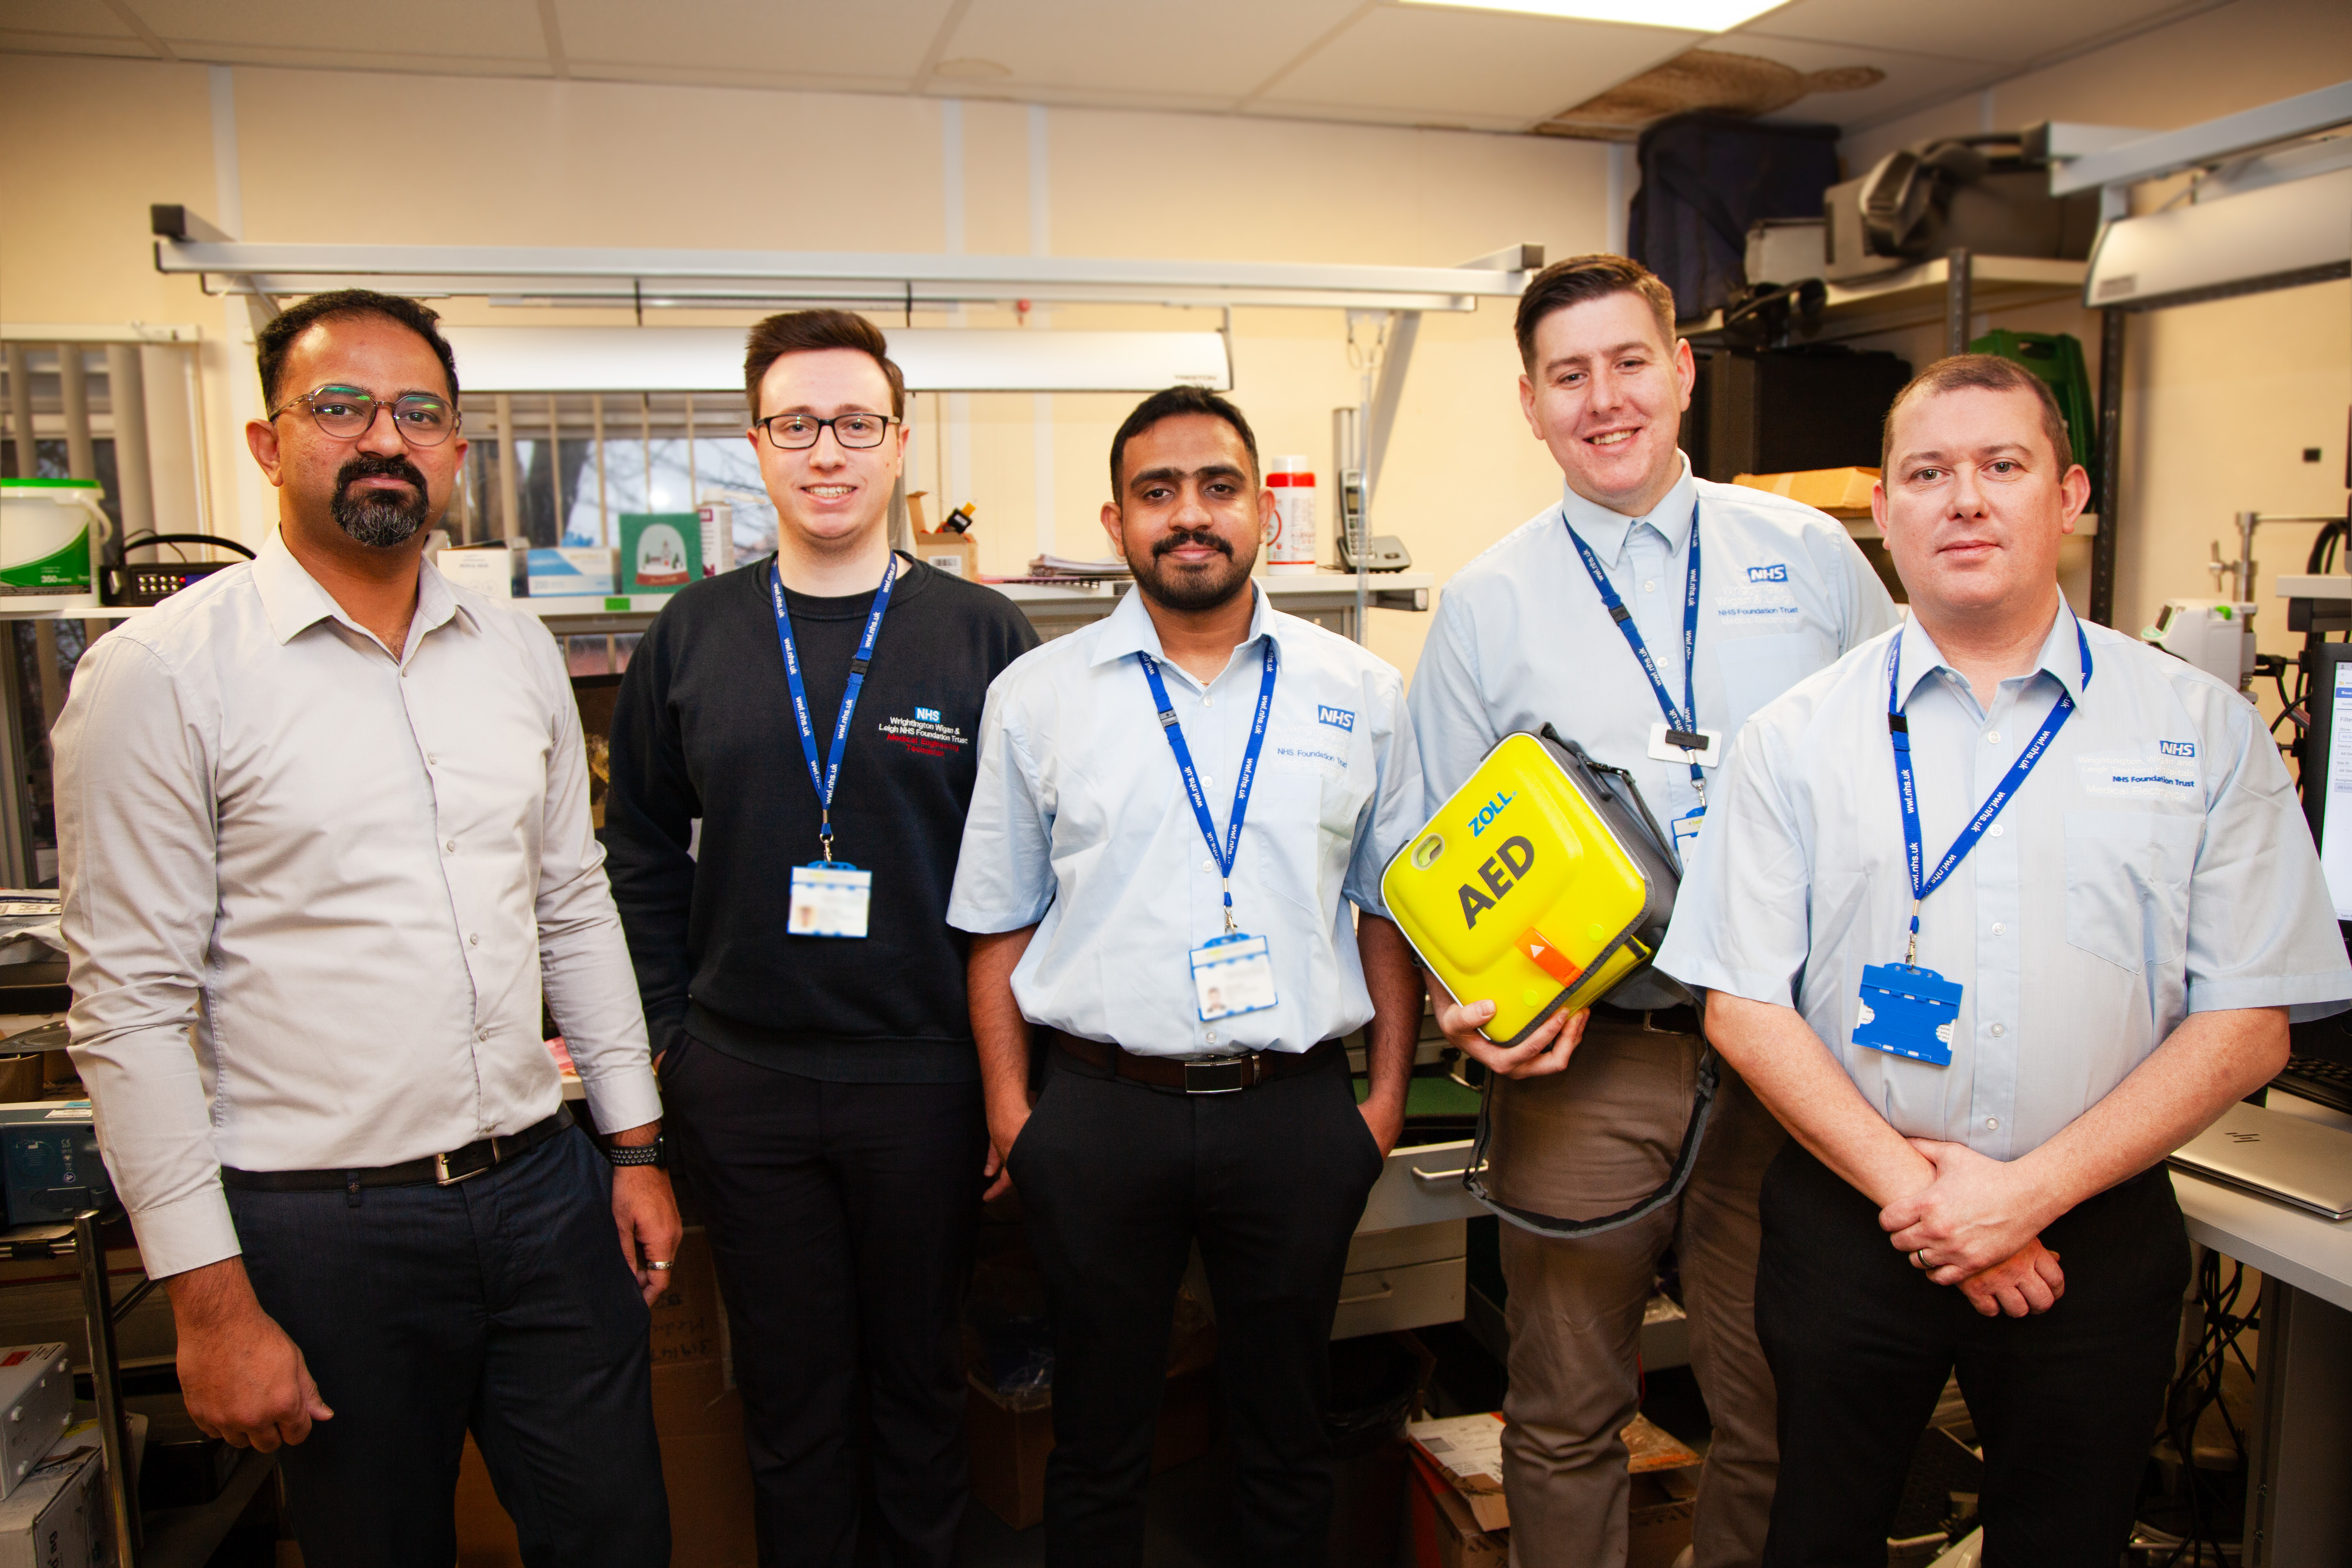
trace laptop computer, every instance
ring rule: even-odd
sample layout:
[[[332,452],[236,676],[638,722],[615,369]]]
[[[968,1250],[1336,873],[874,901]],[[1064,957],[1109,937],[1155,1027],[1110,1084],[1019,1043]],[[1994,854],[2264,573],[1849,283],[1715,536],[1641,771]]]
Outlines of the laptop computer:
[[[2171,1165],[2220,1183],[2280,1201],[2335,1221],[2352,1216],[2352,1133],[2285,1113],[2240,1102],[2231,1104],[2220,1120],[2169,1157]]]

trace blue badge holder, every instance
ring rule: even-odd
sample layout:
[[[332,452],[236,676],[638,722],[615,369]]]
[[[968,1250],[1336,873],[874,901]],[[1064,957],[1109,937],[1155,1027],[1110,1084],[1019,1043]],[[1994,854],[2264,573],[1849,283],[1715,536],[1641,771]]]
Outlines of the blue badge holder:
[[[1863,1016],[1852,1036],[1853,1044],[1942,1067],[1950,1065],[1951,1039],[1964,987],[1924,968],[1903,964],[1865,965],[1860,990]]]

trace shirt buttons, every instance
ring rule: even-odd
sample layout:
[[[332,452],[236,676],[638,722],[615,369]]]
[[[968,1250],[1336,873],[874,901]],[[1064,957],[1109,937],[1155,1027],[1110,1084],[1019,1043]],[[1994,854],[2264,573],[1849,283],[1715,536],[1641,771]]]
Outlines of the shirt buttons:
[[[1998,731],[1988,731],[1985,738],[1989,743],[1999,743],[2000,738]]]
[[[1206,1032],[1205,1037],[1207,1043],[1214,1044],[1218,1038],[1215,1031],[1211,1030]]]
[[[478,1041],[486,1042],[489,1032],[486,1026],[477,1029],[476,1037]]]
[[[2005,830],[2003,825],[1996,823],[1989,830],[1990,837],[2002,837]]]
[[[2001,922],[1994,922],[1991,927],[1992,935],[1999,936],[2005,934],[2005,925]]]
[[[445,851],[450,853],[454,853],[456,848],[455,839],[451,839],[445,842]]]
[[[437,765],[437,756],[428,752],[426,759],[428,765]]]
[[[480,939],[478,933],[468,934],[467,942],[469,946],[478,946]]]
[[[1656,583],[1653,580],[1643,582],[1643,590],[1646,593],[1655,592]]]
[[[1213,695],[1210,693],[1204,693],[1202,699],[1202,707],[1213,706]]]
[[[1989,1131],[1997,1131],[2000,1125],[1998,1117],[1988,1117],[1985,1121],[1985,1128]]]
[[[1213,873],[1215,869],[1214,861],[1205,858],[1202,863],[1202,870],[1205,873]]]
[[[2005,1025],[1999,1023],[1994,1023],[1990,1027],[1990,1032],[1995,1038],[2005,1037]]]

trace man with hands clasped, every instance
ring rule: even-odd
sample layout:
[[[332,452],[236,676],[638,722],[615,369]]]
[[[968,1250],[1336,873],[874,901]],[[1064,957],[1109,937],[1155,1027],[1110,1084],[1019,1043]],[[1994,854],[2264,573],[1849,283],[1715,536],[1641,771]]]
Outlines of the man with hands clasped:
[[[2010,361],[1965,354],[1929,366],[1890,409],[1874,510],[1914,615],[1755,716],[1723,771],[1706,853],[1685,885],[1659,966],[1706,990],[1708,1037],[1794,1136],[1766,1175],[1756,1312],[1778,1387],[1781,1466],[1767,1563],[1878,1564],[1917,1436],[1955,1367],[1984,1447],[1986,1564],[2112,1564],[2127,1539],[2137,1483],[2169,1373],[2189,1250],[2163,1158],[2284,1065],[2290,1021],[2343,1010],[2352,980],[2316,857],[2274,744],[2252,703],[2192,666],[2075,616],[2057,589],[2056,555],[2088,498],[2056,405],[2041,381]]]

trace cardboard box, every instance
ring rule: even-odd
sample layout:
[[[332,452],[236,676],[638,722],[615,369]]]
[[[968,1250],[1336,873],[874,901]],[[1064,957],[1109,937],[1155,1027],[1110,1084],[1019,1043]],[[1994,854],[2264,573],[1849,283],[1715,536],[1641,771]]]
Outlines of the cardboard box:
[[[1414,1480],[1411,1516],[1416,1568],[1457,1568],[1507,1560],[1509,1515],[1502,1481],[1501,1415],[1490,1413],[1413,1423],[1408,1427]],[[1699,1455],[1639,1415],[1621,1434],[1628,1447],[1630,1480],[1628,1568],[1668,1568],[1690,1541]]]
[[[526,557],[526,592],[530,598],[572,595],[609,595],[615,593],[616,552],[608,548],[531,548]]]
[[[630,595],[671,594],[701,577],[701,519],[698,511],[670,513],[624,513],[619,516],[621,583],[617,592]]]
[[[1742,474],[1735,476],[1735,483],[1780,495],[1843,519],[1871,518],[1871,494],[1882,472],[1876,468],[1849,467],[1766,475]]]
[[[698,1227],[686,1232],[669,1289],[656,1303],[652,1314],[652,1402],[671,1518],[674,1563],[697,1568],[756,1568],[752,1477],[744,1444],[742,1398],[732,1384],[720,1303],[705,1233]],[[497,1499],[480,1452],[467,1437],[457,1490],[458,1568],[522,1568],[515,1529]]]
[[[914,553],[917,559],[945,573],[971,581],[978,580],[977,543],[970,533],[927,532],[917,531],[914,535]]]
[[[515,593],[515,552],[503,544],[481,546],[455,547],[442,551],[436,558],[435,566],[453,584],[493,599],[510,600]]]
[[[104,1462],[97,1426],[92,1422],[68,1431],[0,1506],[0,1568],[104,1568],[114,1562],[104,1481]]]

